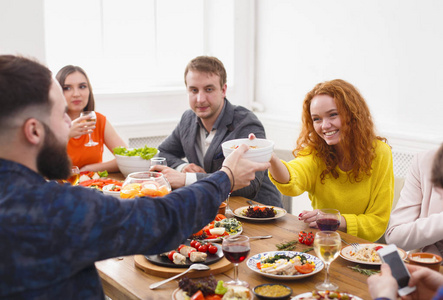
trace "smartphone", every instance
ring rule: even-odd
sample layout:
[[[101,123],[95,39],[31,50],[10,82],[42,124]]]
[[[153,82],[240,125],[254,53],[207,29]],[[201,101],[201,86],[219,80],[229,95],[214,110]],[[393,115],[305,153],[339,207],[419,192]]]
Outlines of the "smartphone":
[[[395,278],[398,284],[398,293],[401,297],[409,294],[415,291],[416,287],[409,287],[408,284],[410,278],[410,274],[405,265],[405,264],[400,256],[396,246],[397,245],[391,244],[378,250],[377,252],[379,255],[382,262],[386,263],[390,266],[393,277]]]

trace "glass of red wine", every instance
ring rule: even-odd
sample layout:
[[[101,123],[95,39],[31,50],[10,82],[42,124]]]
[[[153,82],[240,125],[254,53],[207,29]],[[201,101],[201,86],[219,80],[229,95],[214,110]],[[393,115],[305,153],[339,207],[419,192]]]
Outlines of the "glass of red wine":
[[[238,279],[238,264],[244,261],[250,252],[250,248],[249,237],[241,235],[237,236],[233,236],[229,237],[223,239],[222,246],[222,250],[224,254],[225,258],[234,264],[234,280],[225,283],[228,285],[239,285],[249,287],[249,284],[246,282]]]
[[[320,231],[335,231],[339,228],[341,217],[340,212],[336,209],[329,208],[325,208],[323,209],[319,209],[317,215],[316,219],[316,223]]]

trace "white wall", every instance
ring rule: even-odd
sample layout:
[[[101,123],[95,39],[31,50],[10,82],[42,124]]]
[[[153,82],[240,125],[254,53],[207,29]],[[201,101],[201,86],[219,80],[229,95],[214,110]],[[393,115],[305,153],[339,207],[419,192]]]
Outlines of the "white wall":
[[[265,106],[265,110],[261,117],[267,126],[268,136],[277,140],[279,148],[292,148],[298,133],[298,128],[304,95],[318,82],[339,78],[349,81],[359,89],[368,102],[379,132],[390,139],[391,145],[419,151],[440,144],[443,140],[443,100],[443,18],[443,2],[428,0],[374,0],[370,1],[338,0],[295,1],[291,0],[257,0],[256,35],[257,39],[256,62],[256,100]]]
[[[318,82],[335,78],[342,78],[356,85],[367,100],[380,133],[388,138],[393,147],[408,149],[414,152],[439,145],[443,138],[443,119],[440,115],[443,110],[443,103],[440,99],[443,94],[443,33],[443,2],[430,0],[373,0],[369,1],[339,0],[317,0],[313,1],[291,0],[237,0],[235,21],[238,29],[234,34],[236,42],[235,83],[230,82],[228,86],[228,98],[235,103],[251,107],[253,99],[264,106],[264,111],[259,114],[268,132],[268,136],[276,141],[278,149],[291,149],[298,134],[298,127],[301,114],[301,104],[305,94]],[[97,109],[105,114],[125,138],[136,137],[154,132],[170,132],[188,104],[183,86],[182,90],[139,94],[96,95]],[[44,17],[43,0],[0,0],[0,54],[9,53],[33,56],[45,63]],[[252,47],[255,38],[256,46]]]

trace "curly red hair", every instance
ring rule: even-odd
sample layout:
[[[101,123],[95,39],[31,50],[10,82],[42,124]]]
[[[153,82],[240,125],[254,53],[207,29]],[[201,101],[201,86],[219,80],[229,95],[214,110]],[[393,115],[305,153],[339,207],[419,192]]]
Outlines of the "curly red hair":
[[[351,172],[354,181],[361,181],[364,174],[370,175],[372,162],[375,157],[375,145],[374,141],[378,139],[386,142],[386,139],[376,135],[370,111],[364,99],[359,92],[352,84],[340,79],[337,79],[317,84],[306,96],[303,103],[302,124],[302,129],[297,141],[297,145],[293,152],[294,156],[301,155],[309,155],[313,149],[317,151],[317,156],[325,162],[326,168],[320,175],[322,183],[329,172],[334,178],[338,178],[338,173],[335,169],[339,162],[338,156],[334,147],[327,144],[315,131],[310,111],[310,106],[313,98],[317,95],[328,95],[334,99],[341,121],[341,133],[340,144],[343,150],[343,164],[352,166]]]

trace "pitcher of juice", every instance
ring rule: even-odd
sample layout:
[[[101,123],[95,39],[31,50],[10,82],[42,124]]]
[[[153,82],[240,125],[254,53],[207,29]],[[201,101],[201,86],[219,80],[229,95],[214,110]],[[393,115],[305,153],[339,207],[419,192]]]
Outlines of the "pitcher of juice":
[[[124,182],[119,196],[123,199],[128,199],[130,198],[147,196],[152,197],[162,197],[171,192],[171,187],[169,183],[162,173],[152,172],[136,172],[128,175]]]

